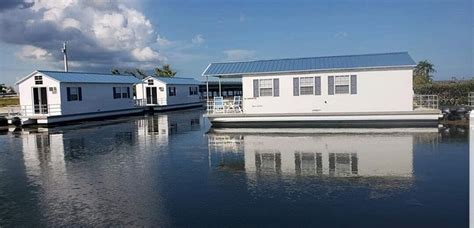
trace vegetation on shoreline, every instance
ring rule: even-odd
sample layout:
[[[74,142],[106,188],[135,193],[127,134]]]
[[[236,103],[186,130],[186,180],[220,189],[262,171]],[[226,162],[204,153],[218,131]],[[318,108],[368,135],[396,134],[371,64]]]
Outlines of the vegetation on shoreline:
[[[8,97],[4,98],[0,98],[0,107],[4,107],[14,105],[19,105],[19,98],[17,97]]]
[[[474,92],[474,79],[468,80],[458,81],[454,81],[446,83],[437,82],[433,82],[432,78],[432,73],[436,72],[433,65],[428,60],[424,60],[419,62],[414,71],[413,78],[413,85],[415,94],[429,95],[438,95],[439,105],[445,106],[468,105],[468,96],[469,92]]]

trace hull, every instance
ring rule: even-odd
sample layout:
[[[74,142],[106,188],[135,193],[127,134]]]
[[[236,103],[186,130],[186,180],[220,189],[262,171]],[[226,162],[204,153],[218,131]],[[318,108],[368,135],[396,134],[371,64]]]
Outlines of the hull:
[[[312,128],[316,127],[321,128],[348,127],[366,128],[409,127],[437,127],[440,115],[439,111],[413,111],[409,112],[383,112],[349,113],[334,113],[282,114],[206,114],[213,127],[248,128]]]
[[[196,103],[178,104],[174,105],[156,106],[146,106],[153,110],[154,111],[158,112],[162,111],[166,111],[182,109],[186,109],[199,107],[203,107],[203,103],[201,102],[196,102]]]
[[[102,112],[88,113],[68,115],[47,116],[41,117],[22,117],[21,119],[22,125],[47,125],[78,121],[86,120],[101,119],[108,117],[112,117],[130,115],[143,113],[145,109],[141,108],[132,108],[134,109],[118,110]]]

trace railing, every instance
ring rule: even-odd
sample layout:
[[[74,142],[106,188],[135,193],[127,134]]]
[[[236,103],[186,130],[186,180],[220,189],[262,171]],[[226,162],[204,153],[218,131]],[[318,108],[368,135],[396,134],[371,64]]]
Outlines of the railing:
[[[9,109],[9,116],[50,116],[61,115],[61,106],[58,104],[48,104],[46,105],[22,105],[18,107]]]
[[[134,102],[135,106],[141,106],[139,107],[146,106],[160,106],[167,105],[167,100],[164,98],[160,98],[155,101],[154,100],[140,99],[134,99]]]
[[[208,100],[207,103],[207,113],[210,114],[215,114],[213,113],[220,114],[231,114],[242,113],[242,104],[239,96],[236,97],[233,98],[235,99],[222,99],[222,97],[217,97],[212,100]]]
[[[413,108],[416,109],[427,109],[425,110],[439,109],[438,95],[415,95],[413,98]]]
[[[468,96],[468,102],[469,106],[474,108],[474,92],[470,92]]]

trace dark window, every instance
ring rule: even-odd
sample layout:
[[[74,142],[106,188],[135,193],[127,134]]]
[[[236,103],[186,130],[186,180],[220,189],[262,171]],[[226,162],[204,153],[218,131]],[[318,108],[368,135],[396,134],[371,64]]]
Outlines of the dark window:
[[[148,85],[153,85],[154,83],[153,79],[150,79],[146,82],[148,82]]]
[[[70,101],[82,101],[82,88],[80,87],[67,87],[67,100]]]
[[[168,95],[171,96],[176,96],[176,87],[168,87]]]
[[[114,100],[115,99],[121,99],[130,98],[130,88],[128,87],[113,87]]]
[[[35,76],[34,78],[35,80],[35,84],[38,85],[42,85],[43,83],[42,76]]]
[[[198,93],[198,87],[189,87],[189,95],[197,95]]]

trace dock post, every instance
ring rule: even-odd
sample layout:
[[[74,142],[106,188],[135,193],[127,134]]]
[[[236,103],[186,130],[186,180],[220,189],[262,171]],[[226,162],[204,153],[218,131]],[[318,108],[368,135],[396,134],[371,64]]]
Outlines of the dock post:
[[[219,96],[221,97],[222,96],[221,85],[221,79],[222,78],[218,77],[219,87]]]

